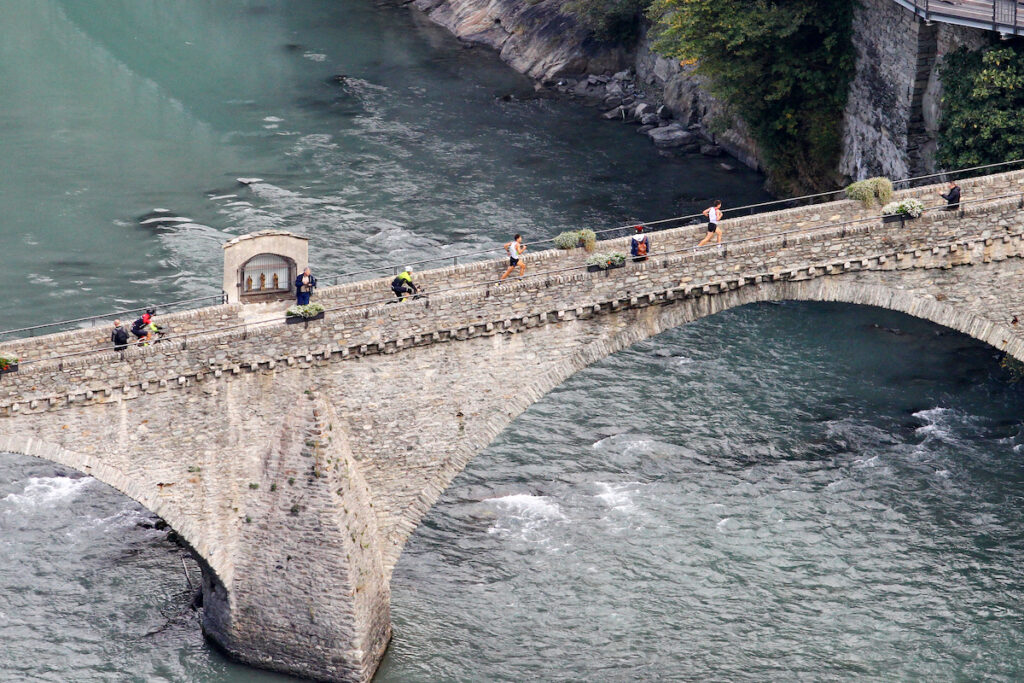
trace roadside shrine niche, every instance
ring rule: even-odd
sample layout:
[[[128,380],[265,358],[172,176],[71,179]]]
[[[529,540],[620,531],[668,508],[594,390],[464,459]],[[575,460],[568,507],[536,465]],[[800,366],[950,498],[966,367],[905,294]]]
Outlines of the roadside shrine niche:
[[[254,257],[243,265],[241,274],[242,282],[240,296],[244,298],[261,294],[282,294],[288,292],[295,272],[295,265],[292,260],[278,255],[264,253]]]
[[[289,298],[295,295],[294,282],[299,272],[308,265],[308,240],[284,231],[266,230],[238,237],[225,244],[224,289],[228,302],[254,303]]]

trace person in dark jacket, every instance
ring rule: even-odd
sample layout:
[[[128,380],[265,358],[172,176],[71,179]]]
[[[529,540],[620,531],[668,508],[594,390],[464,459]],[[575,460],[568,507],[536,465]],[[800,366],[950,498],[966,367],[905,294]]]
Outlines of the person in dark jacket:
[[[644,225],[637,225],[635,228],[635,234],[631,240],[630,248],[632,259],[636,262],[645,261],[650,250],[650,245],[649,238],[643,233],[644,229]]]
[[[316,286],[316,278],[312,276],[310,267],[306,267],[302,273],[297,277],[295,283],[297,299],[297,305],[306,305],[310,303],[310,298],[313,290]]]
[[[125,330],[120,320],[118,319],[114,321],[114,328],[111,334],[111,340],[114,345],[114,349],[118,351],[122,351],[126,349],[129,337],[127,330]]]
[[[953,211],[959,209],[959,205],[961,197],[961,190],[957,184],[953,181],[949,181],[949,192],[944,194],[940,193],[940,195],[947,203],[945,210]]]

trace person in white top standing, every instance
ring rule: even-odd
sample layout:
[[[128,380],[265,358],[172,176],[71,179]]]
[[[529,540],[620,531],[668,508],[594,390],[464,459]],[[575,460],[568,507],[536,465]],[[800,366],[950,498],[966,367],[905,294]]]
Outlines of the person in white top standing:
[[[707,235],[698,243],[698,247],[704,246],[708,243],[715,237],[718,244],[722,242],[722,232],[719,223],[722,217],[722,204],[721,200],[715,200],[712,206],[706,209],[702,213],[708,218],[709,222],[707,230]]]
[[[519,269],[519,277],[523,277],[525,270],[525,263],[522,259],[522,255],[526,250],[526,246],[522,242],[522,235],[516,234],[513,240],[503,246],[509,258],[509,266],[499,280],[504,280],[517,266]]]

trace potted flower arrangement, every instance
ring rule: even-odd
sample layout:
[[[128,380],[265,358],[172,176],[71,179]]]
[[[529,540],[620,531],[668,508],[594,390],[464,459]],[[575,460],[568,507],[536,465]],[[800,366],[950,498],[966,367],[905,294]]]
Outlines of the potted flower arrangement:
[[[594,272],[602,270],[608,266],[603,254],[594,254],[586,259],[585,263],[588,272]]]
[[[10,373],[18,371],[19,358],[15,356],[0,352],[0,374]]]
[[[589,272],[594,272],[607,269],[619,268],[624,267],[626,259],[625,255],[618,252],[611,252],[613,253],[597,254],[593,255],[588,258],[585,263]]]
[[[303,323],[307,324],[312,320],[322,320],[325,316],[325,309],[323,305],[319,303],[312,303],[305,305],[298,305],[292,306],[286,310],[286,324],[294,324]]]
[[[886,204],[882,209],[882,219],[883,223],[910,220],[920,217],[924,209],[923,203],[916,199],[905,199]]]

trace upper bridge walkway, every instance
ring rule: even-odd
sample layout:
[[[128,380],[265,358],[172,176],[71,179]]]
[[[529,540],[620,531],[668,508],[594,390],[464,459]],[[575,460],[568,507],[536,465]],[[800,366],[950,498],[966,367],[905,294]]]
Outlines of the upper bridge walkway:
[[[893,0],[898,4],[909,10],[926,21],[934,21],[994,31],[1004,36],[1015,35],[1024,35],[1024,3],[1020,0]]]
[[[507,300],[509,318],[523,310],[522,292],[535,288],[549,289],[553,280],[608,277],[623,281],[624,295],[630,292],[632,271],[671,259],[671,272],[681,286],[704,286],[758,273],[786,274],[827,258],[855,262],[885,249],[926,250],[976,233],[1003,234],[1009,228],[990,218],[994,208],[1020,201],[1024,192],[1024,170],[962,179],[963,201],[960,212],[943,212],[944,202],[937,196],[946,187],[934,185],[897,191],[894,198],[919,198],[926,206],[925,216],[909,230],[899,223],[882,224],[878,207],[866,207],[859,201],[844,200],[732,218],[726,213],[723,245],[693,249],[706,232],[703,223],[649,233],[653,254],[646,265],[628,263],[625,270],[586,274],[586,252],[580,249],[526,253],[527,277],[496,282],[507,260],[497,259],[418,272],[415,280],[430,298],[391,306],[390,275],[318,289],[315,299],[326,307],[330,325],[338,331],[333,340],[340,345],[349,340],[376,341],[373,336],[345,334],[345,320],[363,321],[369,317],[385,320],[406,317],[409,306],[423,314],[416,328],[433,331],[463,326],[453,321],[442,322],[435,314],[442,299],[476,297],[488,301],[488,308]],[[163,315],[157,319],[172,331],[161,344],[143,348],[132,346],[123,354],[112,352],[109,325],[0,342],[0,352],[21,358],[20,373],[33,374],[58,368],[132,363],[141,358],[210,346],[283,324],[288,301],[274,304],[224,304]],[[616,251],[629,254],[629,236],[599,242],[594,253]],[[1016,315],[1021,309],[1007,301],[999,318]],[[951,217],[964,217],[953,230],[949,226]],[[0,401],[6,392],[9,381],[0,384]]]

